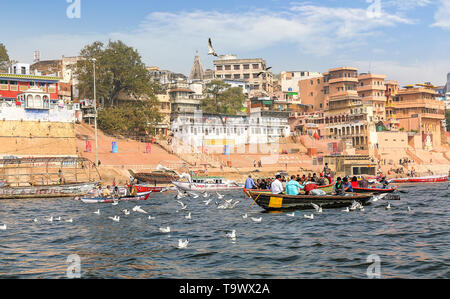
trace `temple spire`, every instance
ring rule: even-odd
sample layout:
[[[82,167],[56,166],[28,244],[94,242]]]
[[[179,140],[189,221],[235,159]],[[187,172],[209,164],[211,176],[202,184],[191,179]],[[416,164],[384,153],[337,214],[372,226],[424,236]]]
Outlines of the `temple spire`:
[[[204,78],[204,73],[202,65],[200,59],[199,54],[197,49],[192,69],[191,70],[190,76],[189,79],[192,80],[203,80]]]

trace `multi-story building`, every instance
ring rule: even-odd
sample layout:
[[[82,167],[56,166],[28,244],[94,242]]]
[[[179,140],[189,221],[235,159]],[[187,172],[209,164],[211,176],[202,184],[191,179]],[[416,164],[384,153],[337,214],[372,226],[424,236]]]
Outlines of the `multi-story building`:
[[[430,139],[434,148],[441,146],[442,122],[445,118],[445,103],[441,101],[436,100],[437,93],[433,87],[429,84],[422,84],[418,87],[410,87],[402,89],[399,89],[391,104],[391,108],[395,117],[399,122],[400,130],[413,133],[418,133],[422,135],[424,146],[427,138]]]
[[[393,101],[399,90],[399,85],[398,81],[392,80],[386,80],[385,83],[386,89],[385,93],[386,97],[385,111],[386,117],[386,124],[391,131],[399,131],[400,127],[400,123],[396,117],[393,105]]]
[[[190,84],[185,82],[179,82],[177,83],[172,83],[168,85],[168,95],[170,100],[171,106],[171,119],[173,120],[178,114],[189,113],[193,113],[200,108],[200,104],[201,98],[197,95],[195,91],[190,88]]]
[[[386,88],[385,83],[386,75],[378,75],[369,73],[367,74],[359,74],[358,79],[358,86],[357,88],[358,94],[361,98],[364,104],[373,108],[374,118],[373,120],[377,122],[380,121],[384,121],[386,118],[386,113],[385,109],[386,101],[386,94],[385,96]]]
[[[286,100],[290,99],[293,100],[299,100],[299,80],[311,79],[321,77],[321,73],[316,72],[300,71],[283,71],[280,76],[281,80],[281,90],[283,93]]]
[[[214,61],[215,75],[215,79],[224,80],[243,80],[249,83],[251,87],[250,96],[259,95],[269,95],[273,90],[273,76],[271,72],[266,72],[259,74],[268,68],[266,61],[261,58],[249,59],[239,59],[234,55],[225,55],[220,57],[220,59]]]
[[[162,70],[155,66],[151,66],[153,67],[146,67],[149,72],[153,81],[159,84],[164,88],[166,88],[168,84],[182,81],[186,81],[188,78],[184,75],[179,73],[175,73],[168,70]]]
[[[205,148],[209,147],[214,148],[228,146],[232,147],[239,146],[244,146],[248,144],[269,144],[278,142],[278,138],[290,136],[290,129],[286,115],[279,112],[255,110],[249,115],[219,115],[203,114],[199,111],[191,113],[180,114],[172,123],[171,130],[174,135],[174,142],[178,142],[191,147],[196,151],[200,152]]]
[[[43,76],[38,76],[26,74],[8,74],[0,73],[0,100],[7,101],[16,102],[18,95],[27,90],[33,87],[37,87],[41,90],[49,94],[50,100],[55,102],[59,99],[58,94],[59,88],[59,77]]]
[[[159,134],[161,134],[167,136],[170,129],[171,106],[170,98],[168,94],[158,94],[156,96],[159,103],[159,111],[162,115],[162,119],[160,123],[156,126],[157,132]]]

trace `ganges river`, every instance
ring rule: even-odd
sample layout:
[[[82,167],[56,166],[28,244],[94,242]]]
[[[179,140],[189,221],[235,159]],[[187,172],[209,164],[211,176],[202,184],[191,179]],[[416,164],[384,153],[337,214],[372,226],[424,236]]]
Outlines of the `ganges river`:
[[[79,256],[79,273],[81,278],[198,279],[301,279],[308,278],[368,279],[368,270],[378,261],[380,278],[450,278],[450,217],[449,208],[450,192],[448,183],[400,186],[401,201],[391,201],[391,210],[386,209],[388,202],[381,200],[365,207],[365,211],[344,212],[340,209],[325,210],[320,215],[312,211],[296,211],[294,218],[284,213],[266,213],[255,204],[249,211],[252,202],[242,191],[222,192],[224,199],[218,200],[214,192],[211,203],[207,206],[203,197],[182,200],[188,209],[182,210],[173,193],[152,194],[150,200],[143,202],[123,202],[116,206],[109,204],[87,204],[70,199],[10,200],[0,201],[0,225],[7,224],[6,230],[0,230],[0,278],[67,278],[67,268],[75,265],[67,258],[72,255]],[[217,204],[230,199],[241,201],[234,209],[218,209]],[[179,239],[190,241],[186,249],[177,248]],[[232,230],[236,230],[236,240],[226,237]],[[131,211],[137,205],[149,214]],[[61,217],[61,221],[48,222],[47,217]],[[159,228],[170,227],[171,233],[162,233]],[[120,222],[115,222],[107,217],[121,216]],[[124,216],[123,209],[131,210],[130,216]],[[303,217],[315,213],[313,221]],[[258,224],[251,219],[261,217],[262,221]],[[185,218],[190,212],[192,219]],[[100,215],[94,214],[100,208]]]

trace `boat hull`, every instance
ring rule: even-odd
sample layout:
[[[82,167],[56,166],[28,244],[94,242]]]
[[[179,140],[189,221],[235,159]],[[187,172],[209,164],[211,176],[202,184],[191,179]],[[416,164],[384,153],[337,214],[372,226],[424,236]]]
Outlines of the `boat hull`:
[[[19,187],[6,187],[0,188],[0,200],[7,199],[21,199],[44,198],[58,198],[69,197],[84,196],[93,190],[97,186],[98,182],[89,182],[87,183],[70,184],[62,185],[39,186]]]
[[[197,183],[179,182],[175,181],[171,183],[177,187],[177,188],[182,190],[185,191],[197,191],[201,192],[210,191],[225,191],[240,190],[244,187],[243,186],[238,184],[226,184],[228,183],[220,184],[201,183]]]
[[[331,195],[323,196],[308,196],[304,195],[298,196],[292,196],[280,194],[278,195],[249,191],[252,198],[259,206],[267,211],[277,211],[300,210],[309,210],[314,209],[311,203],[317,204],[324,209],[329,209],[347,207],[351,206],[355,200],[363,205],[371,204],[369,202],[373,195],[371,194],[348,194],[348,196],[335,196]]]
[[[80,200],[84,203],[92,204],[105,203],[114,203],[116,199],[112,198],[82,198],[78,197],[74,199],[76,200]],[[147,200],[152,192],[147,192],[143,193],[140,193],[136,196],[122,197],[118,199],[119,202],[132,201],[143,201]]]
[[[155,193],[159,193],[166,189],[165,187],[157,187],[146,185],[134,185],[138,193],[150,192]]]

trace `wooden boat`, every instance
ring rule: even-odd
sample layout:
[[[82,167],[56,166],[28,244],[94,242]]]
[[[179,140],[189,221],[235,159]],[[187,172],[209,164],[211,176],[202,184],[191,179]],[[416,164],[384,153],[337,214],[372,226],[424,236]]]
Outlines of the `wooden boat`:
[[[293,196],[281,194],[276,195],[251,191],[249,191],[251,197],[259,206],[268,211],[302,210],[314,209],[311,203],[313,203],[318,205],[325,209],[348,207],[352,205],[354,201],[360,202],[363,205],[368,205],[371,198],[372,198],[373,194],[358,194],[350,193],[346,196],[335,196],[331,195],[321,196],[309,196],[303,195]]]
[[[157,187],[144,184],[140,184],[138,185],[134,185],[138,193],[149,192],[155,193],[159,193],[166,189],[165,187]],[[131,185],[126,186],[129,188],[130,186]]]
[[[392,179],[388,181],[391,183],[428,183],[445,182],[448,180],[448,176],[429,176],[427,177],[402,178]]]
[[[96,182],[87,182],[85,183],[64,184],[60,185],[34,186],[16,187],[6,187],[0,188],[0,199],[19,199],[42,198],[56,198],[69,197],[84,196],[90,192],[95,188],[98,183]]]
[[[272,192],[271,190],[253,189],[246,189],[244,188],[243,190],[245,194],[249,197],[251,197],[249,191],[264,193],[266,193],[271,194]],[[327,193],[331,193],[335,183],[331,184],[322,186],[318,186],[318,190],[319,189]]]
[[[241,190],[244,186],[232,181],[228,181],[221,177],[194,177],[193,179],[186,182],[182,181],[174,181],[171,183],[179,189],[185,191],[196,191],[200,192],[213,191],[224,191]]]
[[[392,193],[396,191],[397,190],[397,186],[393,186],[385,189],[381,187],[374,186],[372,187],[364,188],[356,187],[358,188],[353,187],[354,192],[357,193],[370,193],[377,194],[388,193]]]
[[[76,197],[75,200],[79,200],[83,202],[84,203],[92,204],[101,203],[114,203],[116,199],[112,198],[106,198],[98,197],[92,198]],[[145,193],[140,193],[136,196],[121,197],[117,200],[120,202],[127,201],[143,201],[147,200],[152,192],[143,192]]]
[[[178,177],[175,173],[171,172],[161,171],[156,171],[148,173],[135,173],[130,170],[129,171],[130,173],[133,177],[135,179],[139,182],[143,183],[158,184],[169,184],[173,181],[178,179]]]

